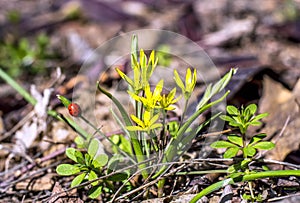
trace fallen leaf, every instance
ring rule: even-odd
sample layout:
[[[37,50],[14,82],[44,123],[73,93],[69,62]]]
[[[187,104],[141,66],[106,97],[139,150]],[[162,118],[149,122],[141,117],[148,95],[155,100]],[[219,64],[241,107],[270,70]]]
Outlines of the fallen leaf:
[[[263,84],[263,95],[259,105],[260,111],[261,113],[268,112],[269,116],[264,119],[265,123],[265,127],[260,131],[267,134],[269,138],[272,138],[272,141],[277,141],[275,148],[266,154],[266,158],[278,160],[283,161],[288,154],[292,151],[299,149],[300,139],[299,131],[300,127],[299,106],[297,101],[300,101],[300,81],[299,79],[292,92],[286,89],[280,84],[276,82],[268,77],[265,77]],[[280,137],[278,137],[289,116],[290,120],[287,125]]]

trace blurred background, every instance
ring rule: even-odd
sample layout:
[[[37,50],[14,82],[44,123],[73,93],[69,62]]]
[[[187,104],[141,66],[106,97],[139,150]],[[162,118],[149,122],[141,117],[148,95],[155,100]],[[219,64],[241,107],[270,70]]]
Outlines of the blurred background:
[[[141,29],[155,29],[172,31],[184,36],[198,44],[209,56],[222,75],[232,67],[238,67],[239,71],[228,87],[232,92],[227,103],[239,106],[250,103],[257,103],[261,112],[269,112],[270,116],[265,121],[265,125],[256,132],[262,130],[273,138],[281,140],[278,144],[278,148],[267,154],[268,158],[300,164],[299,153],[299,137],[300,121],[299,117],[300,93],[300,0],[294,0],[251,0],[225,0],[219,1],[203,0],[65,0],[0,0],[0,67],[20,84],[28,90],[31,84],[36,84],[38,90],[42,92],[45,88],[54,87],[54,92],[50,99],[50,105],[53,109],[59,106],[59,102],[55,97],[56,93],[71,97],[73,88],[80,84],[98,80],[99,75],[92,69],[85,75],[78,74],[80,68],[92,51],[114,37],[124,33]],[[0,78],[0,131],[2,135],[0,141],[10,145],[14,131],[10,131],[22,118],[26,116],[32,107],[6,83]],[[115,80],[121,79],[113,72],[108,72],[101,78],[101,82],[109,88],[113,86]],[[66,138],[54,138],[54,131],[63,127],[54,122],[48,135],[52,140],[61,141],[72,141],[74,137]],[[99,107],[106,105],[106,99],[98,98],[98,112],[102,115],[99,119],[108,120],[108,110]],[[8,151],[1,153],[0,171],[4,170]],[[63,78],[57,81],[57,67],[61,67]],[[168,58],[160,55],[162,63],[169,65]],[[107,66],[105,58],[101,63],[101,67]],[[51,184],[46,190],[50,190],[54,186]],[[284,135],[279,131],[284,127]],[[126,73],[126,62],[123,69]],[[162,51],[169,48],[161,47]]]

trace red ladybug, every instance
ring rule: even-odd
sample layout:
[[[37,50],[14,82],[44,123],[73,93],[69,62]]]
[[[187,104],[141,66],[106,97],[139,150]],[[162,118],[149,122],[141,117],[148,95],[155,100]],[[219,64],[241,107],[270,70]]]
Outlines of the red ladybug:
[[[68,110],[71,116],[77,117],[81,115],[81,110],[80,106],[76,103],[70,103],[68,107]]]

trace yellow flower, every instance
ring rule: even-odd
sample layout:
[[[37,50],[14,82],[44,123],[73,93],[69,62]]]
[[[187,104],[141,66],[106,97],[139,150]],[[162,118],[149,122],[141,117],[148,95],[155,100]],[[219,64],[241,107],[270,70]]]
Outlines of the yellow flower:
[[[159,81],[154,90],[153,93],[151,92],[150,85],[148,84],[146,85],[145,90],[145,97],[141,96],[138,95],[132,92],[128,91],[131,97],[137,101],[142,102],[146,110],[146,111],[150,111],[151,109],[158,108],[159,106],[159,102],[160,102],[162,98],[161,94],[163,87],[163,80],[162,80],[160,81]]]
[[[196,69],[194,69],[194,71],[193,76],[190,69],[191,68],[188,68],[186,73],[185,86],[179,75],[177,71],[178,70],[174,70],[174,79],[177,85],[180,87],[185,98],[187,101],[190,97],[192,92],[193,92],[196,82],[197,76]]]
[[[147,57],[142,49],[140,51],[139,62],[133,54],[132,57],[132,63],[133,75],[133,79],[129,78],[126,74],[121,71],[120,69],[116,68],[116,70],[122,79],[126,81],[136,94],[137,94],[147,86],[148,84],[149,79],[153,73],[156,67],[158,62],[158,58],[156,57],[155,59],[155,53],[156,52],[152,51],[148,61]]]
[[[145,131],[149,133],[151,129],[152,130],[163,126],[162,125],[161,123],[156,123],[156,122],[159,118],[159,114],[157,114],[152,117],[151,118],[151,114],[149,111],[145,111],[143,115],[143,120],[140,119],[133,115],[131,115],[131,119],[138,125],[136,126],[126,126],[127,130],[132,131]]]
[[[176,88],[173,88],[169,94],[165,95],[163,95],[159,103],[160,107],[165,110],[174,110],[175,108],[173,104],[175,104],[181,97],[181,96],[175,99],[174,98],[176,94]]]

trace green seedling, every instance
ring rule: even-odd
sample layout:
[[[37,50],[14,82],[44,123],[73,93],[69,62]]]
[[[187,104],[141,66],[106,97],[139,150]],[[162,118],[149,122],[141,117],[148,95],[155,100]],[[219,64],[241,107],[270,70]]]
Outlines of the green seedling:
[[[230,105],[226,107],[227,115],[219,116],[225,121],[227,121],[230,126],[237,129],[238,133],[226,135],[227,140],[217,141],[211,144],[211,147],[216,148],[225,148],[226,150],[223,155],[224,158],[238,158],[240,152],[243,158],[236,163],[230,166],[227,170],[229,178],[214,184],[203,190],[192,199],[191,203],[197,202],[202,197],[227,185],[245,181],[249,183],[250,195],[246,194],[242,194],[245,200],[256,201],[263,201],[262,196],[260,195],[255,196],[252,187],[252,183],[251,181],[268,177],[279,177],[292,175],[296,176],[300,175],[300,170],[267,171],[262,172],[255,170],[250,170],[249,164],[254,161],[253,158],[258,152],[258,150],[270,150],[274,148],[275,144],[269,141],[265,141],[264,139],[267,135],[263,133],[257,134],[247,139],[246,135],[247,131],[250,126],[257,126],[261,125],[261,119],[269,115],[266,113],[255,115],[257,111],[257,107],[255,104],[251,104],[245,108],[242,106],[240,110],[235,107]]]
[[[39,34],[35,39],[34,43],[30,43],[30,41],[26,38],[22,38],[16,42],[11,42],[9,41],[0,43],[0,65],[4,67],[8,74],[13,77],[17,77],[23,74],[30,74],[45,73],[45,65],[46,65],[45,61],[48,59],[53,59],[54,55],[50,53],[48,48],[49,42],[49,38],[44,34]]]

